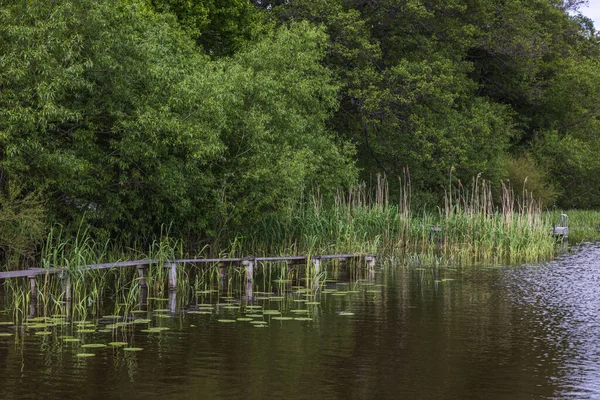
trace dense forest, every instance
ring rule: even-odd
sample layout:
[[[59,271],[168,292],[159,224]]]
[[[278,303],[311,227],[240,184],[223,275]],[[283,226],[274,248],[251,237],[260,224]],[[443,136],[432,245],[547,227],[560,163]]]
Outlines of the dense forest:
[[[478,176],[497,187],[502,180],[521,190],[523,185],[548,207],[594,208],[600,206],[600,42],[591,20],[578,13],[579,0],[259,0],[0,0],[0,245],[5,252],[43,237],[45,228],[54,222],[77,228],[82,220],[100,234],[122,235],[133,240],[158,231],[168,223],[178,235],[203,240],[270,215],[278,215],[314,192],[325,199],[384,173],[392,184],[409,170],[414,203],[437,205],[446,186]]]

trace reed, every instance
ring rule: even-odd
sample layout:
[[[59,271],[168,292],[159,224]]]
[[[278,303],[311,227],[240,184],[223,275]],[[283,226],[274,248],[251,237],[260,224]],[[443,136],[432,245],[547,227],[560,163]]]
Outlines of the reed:
[[[420,260],[435,264],[528,263],[551,259],[554,253],[554,241],[551,235],[551,220],[527,192],[516,194],[508,185],[502,184],[502,198],[498,203],[494,202],[491,187],[478,175],[468,187],[461,184],[449,187],[446,193],[444,207],[435,212],[415,212],[410,209],[410,178],[406,176],[401,180],[399,201],[395,204],[390,201],[387,180],[383,177],[378,177],[377,186],[371,193],[364,186],[344,194],[339,194],[331,205],[326,205],[320,197],[313,196],[283,216],[268,216],[259,223],[248,227],[235,238],[236,249],[258,255],[277,255],[347,253],[377,253],[387,256],[394,255],[408,264],[417,255]]]

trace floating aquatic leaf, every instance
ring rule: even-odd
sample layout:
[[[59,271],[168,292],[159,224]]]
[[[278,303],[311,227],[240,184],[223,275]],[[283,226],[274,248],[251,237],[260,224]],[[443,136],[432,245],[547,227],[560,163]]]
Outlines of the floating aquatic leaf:
[[[36,317],[34,318],[29,318],[28,317],[27,322],[43,322],[50,318],[46,317]]]
[[[102,318],[107,319],[120,319],[123,317],[119,315],[108,315],[106,316],[102,316]]]
[[[252,325],[256,328],[267,328],[268,326],[269,325],[261,324],[254,324],[256,325]]]
[[[13,322],[11,321],[0,321],[0,326],[9,326],[13,325]]]
[[[241,317],[236,319],[238,320],[236,321],[253,321],[253,318]]]
[[[53,333],[50,331],[39,331],[34,333],[36,334],[34,335],[41,335],[39,336],[45,335],[43,336],[47,335],[51,335]]]
[[[279,315],[282,313],[276,310],[264,310],[263,313],[263,315]]]
[[[334,292],[336,293],[331,293],[332,296],[345,296],[349,293],[345,292]]]
[[[210,311],[197,311],[193,310],[191,311],[187,311],[188,314],[211,314],[214,312]]]
[[[157,312],[170,312],[170,309],[162,308],[164,309],[155,309],[152,311]]]
[[[309,310],[303,309],[298,309],[294,310],[290,310],[290,312],[299,314],[302,313],[309,313]]]
[[[124,346],[128,344],[127,342],[110,342],[109,341],[108,346],[117,347],[119,347]]]
[[[123,350],[126,351],[134,352],[138,352],[143,350],[143,348],[135,347],[124,347]]]
[[[172,318],[172,316],[171,315],[163,314],[156,314],[155,317],[160,318]]]
[[[293,317],[281,316],[275,316],[271,318],[274,320],[293,320]]]
[[[76,357],[84,358],[96,356],[95,355],[94,353],[78,353],[77,352]]]
[[[227,323],[232,323],[236,322],[236,320],[228,319],[219,319],[218,322]]]
[[[4,332],[0,332],[0,337],[8,337],[13,336],[13,334]]]
[[[151,320],[149,319],[135,319],[135,320],[131,322],[134,324],[146,324],[151,322]]]
[[[222,309],[231,310],[239,310],[240,307],[239,306],[235,306],[229,305],[227,306],[223,306],[219,307]]]
[[[382,293],[381,291],[377,290],[366,290],[366,293],[374,294],[378,294]]]
[[[84,348],[102,348],[106,347],[106,344],[96,343],[92,343],[88,344],[85,344],[80,347]]]
[[[158,333],[167,330],[171,329],[167,327],[151,327],[153,328],[146,329],[142,329],[141,332],[150,333]]]
[[[307,317],[295,317],[294,320],[303,321],[313,321],[313,318]]]
[[[66,338],[62,340],[65,342],[79,342],[82,340],[78,338]]]
[[[110,329],[100,329],[96,332],[103,333],[111,333],[114,331]]]
[[[319,305],[322,303],[314,301],[312,302],[307,302],[304,304],[309,305]]]
[[[265,321],[251,321],[250,324],[256,325],[260,325],[269,324]]]
[[[130,312],[133,313],[137,313],[135,314],[140,313],[147,313],[147,311],[145,310],[134,310]]]
[[[25,326],[29,329],[43,329],[55,326],[55,324],[41,323],[34,323],[36,324],[27,325]]]
[[[353,314],[355,313],[346,311],[342,311],[338,313],[339,315],[344,316],[350,316],[355,315]]]
[[[61,339],[70,339],[74,338],[74,336],[68,335],[62,335],[58,337]]]
[[[303,303],[307,303],[309,301],[305,299],[294,299],[293,302]]]
[[[94,329],[78,329],[77,332],[80,333],[93,333],[97,331]]]

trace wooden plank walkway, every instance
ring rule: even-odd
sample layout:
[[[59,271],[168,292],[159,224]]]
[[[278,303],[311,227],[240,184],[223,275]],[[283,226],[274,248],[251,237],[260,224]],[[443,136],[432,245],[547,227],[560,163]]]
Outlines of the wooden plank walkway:
[[[301,256],[256,257],[234,258],[189,259],[180,259],[165,261],[163,263],[165,267],[172,267],[172,265],[200,263],[223,264],[234,264],[247,265],[251,263],[284,261],[294,263],[305,263],[309,261],[314,263],[321,260],[328,260],[337,259],[341,261],[354,260],[363,260],[368,264],[375,262],[376,256],[368,254],[333,254],[335,255]],[[64,267],[62,268],[32,268],[23,270],[0,272],[0,279],[4,279],[20,277],[33,277],[41,275],[60,273],[69,269]],[[95,270],[117,268],[133,266],[141,267],[153,264],[157,264],[158,260],[148,259],[143,259],[139,260],[112,263],[94,264],[77,267],[73,270]]]

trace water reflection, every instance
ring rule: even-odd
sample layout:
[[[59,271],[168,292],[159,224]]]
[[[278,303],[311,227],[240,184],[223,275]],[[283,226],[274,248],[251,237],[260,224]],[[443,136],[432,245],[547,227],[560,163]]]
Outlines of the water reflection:
[[[289,281],[274,273],[272,290],[282,298],[275,301],[264,300],[266,287],[247,288],[243,280],[238,291],[222,269],[215,282],[216,293],[208,293],[185,307],[189,311],[235,293],[229,307],[217,307],[208,315],[172,309],[186,294],[151,300],[146,290],[140,292],[142,316],[170,329],[157,333],[145,333],[137,326],[116,335],[95,333],[88,338],[95,341],[123,340],[145,349],[141,353],[129,353],[116,349],[100,350],[94,359],[76,359],[77,344],[64,345],[56,335],[39,337],[24,328],[18,337],[0,338],[0,384],[5,398],[29,398],[43,394],[48,399],[70,397],[75,390],[82,397],[115,398],[262,398],[311,399],[417,398],[421,399],[589,398],[600,397],[600,291],[600,245],[588,244],[554,262],[539,266],[451,269],[408,269],[391,266],[376,273],[344,267],[336,269],[337,281],[325,284],[330,291],[321,291],[312,300],[310,321],[282,321],[263,316],[270,326],[258,330],[248,323],[220,324],[217,319],[241,317],[246,304],[253,304],[291,314],[291,310],[303,308],[304,293],[293,288],[305,281],[295,272]],[[166,307],[168,312],[160,319],[153,309]],[[290,277],[287,265],[281,270]],[[0,320],[8,318],[0,312]]]

